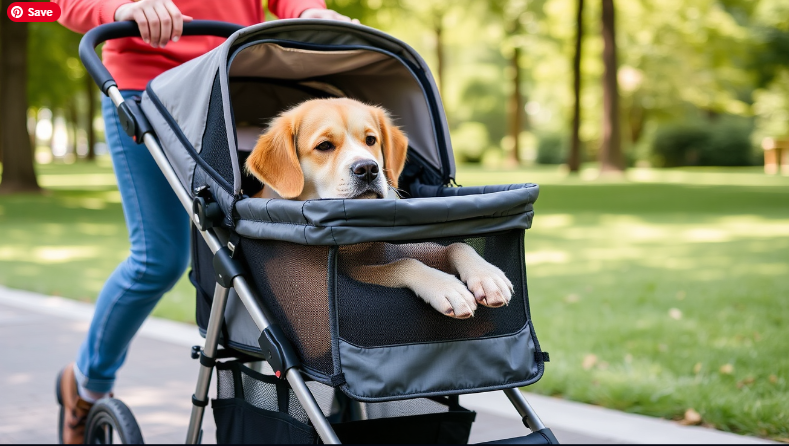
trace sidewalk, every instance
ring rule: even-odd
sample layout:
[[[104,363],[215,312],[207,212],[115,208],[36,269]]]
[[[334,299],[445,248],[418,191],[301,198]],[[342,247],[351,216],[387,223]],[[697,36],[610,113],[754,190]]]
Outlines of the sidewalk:
[[[0,351],[4,352],[0,366],[0,394],[4,403],[0,408],[0,443],[55,443],[57,439],[57,405],[54,394],[55,377],[59,368],[72,360],[85,333],[93,310],[93,305],[0,287]],[[191,346],[204,343],[194,326],[151,318],[144,325],[132,344],[125,366],[121,369],[115,394],[133,409],[147,443],[184,443],[198,366],[189,356]],[[527,393],[526,397],[545,423],[562,443],[593,443],[597,444],[628,443],[765,444],[770,442],[756,438],[737,435],[700,427],[682,426],[672,422]],[[460,397],[462,405],[479,413],[472,429],[470,442],[479,442],[528,434],[517,414],[501,391]],[[215,427],[209,407],[203,426],[203,443],[215,443]]]

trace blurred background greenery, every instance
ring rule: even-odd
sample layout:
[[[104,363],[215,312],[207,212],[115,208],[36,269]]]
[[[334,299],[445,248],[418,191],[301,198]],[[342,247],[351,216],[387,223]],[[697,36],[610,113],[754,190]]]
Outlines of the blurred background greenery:
[[[789,442],[789,344],[785,342],[789,307],[789,177],[765,175],[763,150],[789,141],[789,2],[782,0],[497,0],[474,2],[442,0],[327,0],[328,6],[406,41],[426,59],[439,85],[450,126],[460,182],[465,185],[530,182],[541,184],[534,226],[527,234],[526,254],[532,310],[541,343],[553,355],[544,378],[530,390],[634,412]],[[119,198],[104,144],[97,92],[76,56],[80,36],[52,23],[13,24],[1,17],[0,34],[0,284],[92,302],[106,278],[129,251]],[[194,291],[184,277],[154,311],[156,315],[189,322],[194,320]]]

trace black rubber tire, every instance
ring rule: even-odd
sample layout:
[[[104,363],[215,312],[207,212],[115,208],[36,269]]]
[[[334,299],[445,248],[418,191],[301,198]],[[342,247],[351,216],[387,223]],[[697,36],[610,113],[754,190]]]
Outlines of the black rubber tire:
[[[86,423],[85,438],[85,444],[106,444],[105,436],[107,426],[110,430],[110,437],[114,436],[124,444],[144,444],[143,438],[138,424],[131,411],[122,401],[112,398],[105,398],[96,402],[89,412]]]

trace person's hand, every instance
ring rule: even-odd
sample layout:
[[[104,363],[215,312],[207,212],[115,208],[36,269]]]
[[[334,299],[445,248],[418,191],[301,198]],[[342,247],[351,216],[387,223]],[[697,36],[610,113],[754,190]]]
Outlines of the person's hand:
[[[321,19],[341,21],[355,23],[360,25],[359,19],[352,19],[337,12],[329,9],[314,8],[310,8],[303,11],[299,17],[299,18],[310,19]]]
[[[192,17],[182,14],[172,0],[140,0],[132,3],[124,4],[117,8],[114,15],[115,21],[125,21],[132,20],[136,22],[139,28],[142,39],[153,47],[163,47],[170,41],[177,42],[182,34],[183,30],[183,23],[191,21]]]

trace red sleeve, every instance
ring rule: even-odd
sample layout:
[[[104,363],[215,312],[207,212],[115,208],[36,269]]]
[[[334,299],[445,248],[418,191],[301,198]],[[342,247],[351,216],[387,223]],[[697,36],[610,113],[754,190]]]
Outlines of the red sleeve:
[[[304,10],[313,8],[326,9],[326,5],[324,0],[268,0],[268,7],[271,12],[279,18],[283,19],[294,18],[298,18]]]
[[[95,27],[105,23],[114,22],[114,14],[118,7],[126,3],[131,3],[133,0],[51,0],[60,6],[61,11],[61,15],[58,21],[64,26],[78,33],[84,33]]]

